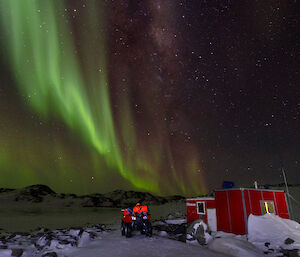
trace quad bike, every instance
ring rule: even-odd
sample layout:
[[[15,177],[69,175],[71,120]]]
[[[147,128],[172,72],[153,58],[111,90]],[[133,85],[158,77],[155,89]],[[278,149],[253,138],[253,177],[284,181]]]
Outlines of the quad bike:
[[[138,213],[132,217],[133,220],[133,224],[132,225],[134,230],[137,230],[141,232],[141,234],[145,234],[147,236],[151,237],[152,235],[152,228],[150,220],[150,215],[147,213]]]
[[[122,236],[130,237],[132,232],[132,231],[137,230],[141,232],[141,234],[145,234],[147,236],[151,237],[152,235],[152,228],[150,220],[151,215],[147,212],[136,213],[126,209],[123,214],[121,225],[121,232]]]

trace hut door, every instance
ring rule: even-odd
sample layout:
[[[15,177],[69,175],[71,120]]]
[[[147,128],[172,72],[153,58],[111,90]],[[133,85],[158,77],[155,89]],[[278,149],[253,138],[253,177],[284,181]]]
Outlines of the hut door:
[[[211,209],[213,208],[207,208],[207,219],[208,225],[212,232],[213,231],[217,231],[217,226],[216,222],[217,224],[216,217],[216,210],[215,208]]]

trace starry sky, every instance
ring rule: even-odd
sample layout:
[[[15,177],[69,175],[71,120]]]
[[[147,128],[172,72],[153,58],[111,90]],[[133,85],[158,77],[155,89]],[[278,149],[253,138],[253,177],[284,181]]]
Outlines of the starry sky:
[[[163,195],[173,194],[192,195],[204,194],[221,185],[224,180],[234,181],[237,186],[251,186],[255,180],[260,184],[282,183],[281,168],[285,169],[289,183],[300,183],[300,88],[300,7],[296,0],[237,1],[227,0],[52,0],[0,0],[0,187],[21,187],[38,183],[48,185],[58,192],[69,192],[83,194],[124,189],[144,190]]]

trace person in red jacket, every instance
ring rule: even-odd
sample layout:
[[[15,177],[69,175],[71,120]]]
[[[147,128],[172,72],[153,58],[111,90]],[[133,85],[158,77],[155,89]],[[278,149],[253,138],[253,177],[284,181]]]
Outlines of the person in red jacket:
[[[133,209],[133,213],[135,214],[139,214],[143,213],[147,215],[147,220],[150,220],[150,216],[151,217],[149,213],[148,212],[148,206],[146,205],[142,205],[139,203],[137,203],[135,207]]]
[[[131,236],[132,228],[132,216],[133,214],[131,209],[129,208],[128,208],[123,211],[121,226],[121,232],[122,236],[130,237]]]
[[[142,213],[142,209],[143,205],[142,207],[140,203],[137,203],[133,209],[133,212],[137,214],[138,214]]]
[[[132,210],[129,208],[128,208],[124,210],[123,213],[122,221],[127,223],[131,223],[132,221]]]

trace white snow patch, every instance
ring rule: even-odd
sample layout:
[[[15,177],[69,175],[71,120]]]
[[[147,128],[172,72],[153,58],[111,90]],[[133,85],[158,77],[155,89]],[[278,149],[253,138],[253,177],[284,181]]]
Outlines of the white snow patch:
[[[260,257],[264,256],[262,252],[263,251],[258,250],[253,244],[244,240],[239,239],[235,237],[225,237],[221,238],[217,238],[211,241],[208,247],[210,249],[218,252],[223,253],[229,254],[235,257]]]
[[[159,236],[166,237],[168,237],[168,233],[165,231],[160,231],[159,234]]]
[[[69,231],[69,235],[74,236],[78,236],[80,232],[80,230],[78,229],[72,229]]]
[[[186,219],[176,219],[172,220],[166,220],[165,222],[168,224],[179,224],[177,225],[182,224],[186,223]]]
[[[213,234],[212,234],[214,238],[218,238],[231,237],[238,239],[245,240],[247,241],[247,236],[245,235],[239,235],[231,233],[229,233],[221,231],[216,231],[218,232],[213,232]]]
[[[41,246],[45,246],[48,241],[46,238],[45,234],[44,236],[40,237],[37,241],[37,245]]]
[[[279,216],[271,214],[267,214],[260,216],[250,215],[248,219],[248,240],[254,244],[261,249],[265,249],[265,243],[270,243],[269,248],[278,249],[282,248],[285,249],[300,249],[300,224],[295,221],[287,219],[280,218]],[[285,240],[288,238],[289,238],[295,241],[290,244],[285,244]]]
[[[154,226],[159,226],[166,225],[166,222],[162,221],[156,221],[151,224]]]
[[[50,249],[62,249],[63,247],[59,244],[58,240],[54,240],[56,239],[52,240],[51,241],[49,248]]]
[[[84,231],[81,237],[78,242],[78,246],[81,247],[88,243],[90,240],[89,233],[85,232]]]
[[[4,249],[0,249],[0,256],[3,257],[11,257],[12,250]]]
[[[94,257],[98,256],[109,257],[115,256],[130,257],[159,257],[157,256],[172,257],[176,256],[185,257],[230,257],[225,253],[219,253],[210,250],[204,247],[198,247],[162,237],[153,236],[149,238],[134,232],[131,238],[122,237],[120,234],[119,229],[103,235],[102,239],[97,238],[93,241],[88,242],[85,246],[82,247],[66,249],[59,252],[62,256],[83,257]]]

